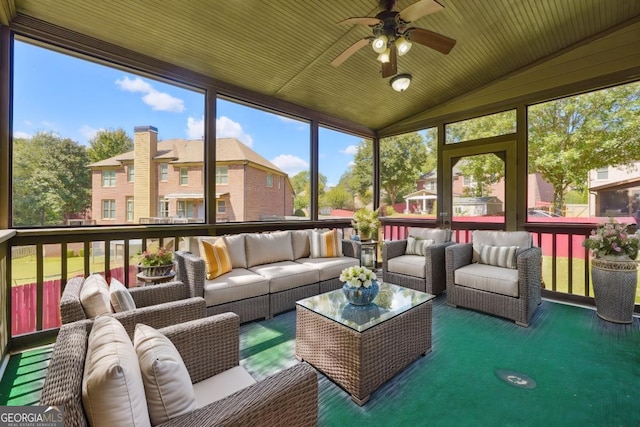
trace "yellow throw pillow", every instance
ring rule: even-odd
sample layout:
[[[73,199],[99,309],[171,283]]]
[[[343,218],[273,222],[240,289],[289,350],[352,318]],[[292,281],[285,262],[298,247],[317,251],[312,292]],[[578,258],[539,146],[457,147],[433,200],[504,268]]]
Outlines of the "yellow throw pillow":
[[[206,276],[208,280],[213,279],[232,270],[232,265],[228,249],[223,239],[218,239],[214,244],[207,241],[201,241],[202,247],[204,250],[203,257],[205,261],[207,273]]]
[[[311,238],[311,245],[310,249],[311,253],[311,258],[338,257],[342,255],[339,250],[341,243],[336,229],[326,232],[322,232],[315,230],[312,231]]]

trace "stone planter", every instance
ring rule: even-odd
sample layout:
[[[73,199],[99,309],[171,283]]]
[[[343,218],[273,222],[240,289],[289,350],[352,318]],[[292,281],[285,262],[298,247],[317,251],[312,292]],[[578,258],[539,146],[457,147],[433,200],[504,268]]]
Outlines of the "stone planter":
[[[621,261],[615,261],[599,258],[592,259],[592,279],[597,315],[601,318],[608,321],[616,323],[631,323],[634,310],[636,290],[637,286],[637,263],[631,260]]]

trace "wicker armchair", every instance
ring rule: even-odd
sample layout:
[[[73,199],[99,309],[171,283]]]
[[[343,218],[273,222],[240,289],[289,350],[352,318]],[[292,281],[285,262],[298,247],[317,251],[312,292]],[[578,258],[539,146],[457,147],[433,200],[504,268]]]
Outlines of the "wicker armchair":
[[[383,242],[382,252],[383,258],[383,280],[390,283],[439,296],[446,289],[445,276],[445,248],[455,243],[451,241],[452,235],[451,230],[437,229],[410,228],[407,235],[426,239],[433,239],[434,243],[426,248],[425,256],[406,254],[407,239]]]
[[[317,426],[318,406],[318,384],[316,371],[305,363],[300,363],[224,398],[197,409],[190,413],[172,419],[162,426],[218,426],[273,425]],[[193,382],[197,382],[239,365],[239,317],[231,312],[160,329],[178,349]],[[87,420],[82,404],[82,383],[89,330],[91,322],[76,322],[62,326],[52,353],[40,400],[41,405],[60,405],[64,408],[65,426],[87,426]]]
[[[136,323],[143,323],[156,328],[160,328],[187,321],[201,318],[206,316],[206,301],[202,298],[190,298],[189,289],[181,282],[175,281],[157,285],[128,289],[136,305],[136,309],[117,313],[110,314],[122,323],[130,336],[133,336]],[[60,302],[60,312],[62,325],[88,319],[80,301],[80,292],[84,281],[84,277],[74,277],[66,284]]]
[[[532,237],[528,232],[474,231],[471,243],[453,245],[446,248],[446,270],[447,304],[454,307],[464,307],[514,320],[516,324],[527,327],[535,311],[541,302],[541,249],[532,245]],[[491,246],[518,246],[515,269],[485,264],[478,262],[480,244]]]

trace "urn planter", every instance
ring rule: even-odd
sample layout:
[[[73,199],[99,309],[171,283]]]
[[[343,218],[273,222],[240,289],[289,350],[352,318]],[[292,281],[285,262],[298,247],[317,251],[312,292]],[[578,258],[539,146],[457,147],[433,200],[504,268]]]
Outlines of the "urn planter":
[[[613,260],[601,258],[594,258],[592,261],[592,281],[593,285],[595,302],[598,316],[607,321],[617,323],[631,323],[634,311],[635,299],[637,284],[637,263],[627,258],[627,260]]]

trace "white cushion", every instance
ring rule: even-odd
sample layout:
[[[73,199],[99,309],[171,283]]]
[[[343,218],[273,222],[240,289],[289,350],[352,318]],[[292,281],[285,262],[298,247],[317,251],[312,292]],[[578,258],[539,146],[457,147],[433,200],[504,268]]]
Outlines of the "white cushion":
[[[192,385],[196,396],[196,404],[199,409],[211,403],[222,399],[232,394],[256,383],[256,382],[242,366],[237,366]]]
[[[245,234],[241,234],[237,235],[227,235],[223,236],[229,252],[231,259],[233,268],[247,268],[246,252],[245,241]]]
[[[96,318],[89,336],[82,386],[82,396],[83,406],[90,425],[94,426],[134,426],[139,427],[151,425],[147,407],[144,387],[138,359],[132,343],[126,331],[120,322],[111,316],[102,316]]]
[[[305,258],[309,257],[310,253],[310,234],[305,230],[293,230],[291,232],[293,251],[294,260],[301,258]]]
[[[356,258],[348,257],[342,256],[344,257],[324,258],[304,258],[296,259],[296,262],[315,269],[319,272],[319,281],[324,281],[334,279],[340,276],[340,273],[346,268],[353,266],[360,266],[360,261]]]
[[[517,268],[516,258],[519,247],[517,246],[493,246],[480,243],[478,246],[479,250],[479,257],[478,262],[484,264],[492,265],[500,267],[513,269]]]
[[[517,246],[521,249],[527,249],[532,247],[532,236],[529,232],[523,231],[498,231],[476,230],[472,232],[473,256],[472,262],[478,262],[479,256],[479,244],[482,244],[494,246]]]
[[[410,255],[417,255],[426,256],[427,252],[427,247],[434,244],[434,239],[424,239],[420,237],[415,237],[410,235],[407,239],[407,243],[405,251],[405,254]]]
[[[80,293],[80,301],[85,313],[88,318],[93,318],[100,315],[111,313],[112,311],[109,292],[109,287],[103,276],[99,274],[92,274],[84,280]]]
[[[438,244],[452,241],[452,230],[446,229],[434,229],[426,228],[410,227],[407,234],[415,237],[419,237],[423,239],[429,239],[433,240],[435,244]]]
[[[284,262],[273,263],[255,266],[248,269],[264,277],[269,280],[269,292],[272,293],[290,289],[301,286],[319,282],[319,272],[315,268],[291,261],[282,261]]]
[[[207,306],[211,306],[263,295],[269,294],[269,280],[258,274],[243,268],[235,268],[230,272],[222,275],[212,280],[205,280],[204,289],[204,296]]]
[[[426,270],[425,266],[426,262],[426,257],[421,255],[405,255],[407,254],[388,259],[387,271],[394,273],[402,274],[415,277],[426,278]]]
[[[109,288],[109,292],[111,304],[113,308],[114,312],[120,312],[132,310],[136,308],[135,302],[128,289],[118,280],[114,278],[111,278],[111,282]]]
[[[258,265],[293,260],[293,254],[291,234],[288,230],[279,232],[255,234],[246,234],[245,239],[247,262],[247,267],[252,267]]]
[[[149,415],[153,425],[158,425],[178,416],[186,414],[196,409],[196,398],[189,374],[179,353],[173,343],[165,336],[153,328],[143,324],[137,324],[135,328],[134,341],[134,346],[140,365]]]
[[[518,280],[518,271],[514,269],[510,269],[483,264],[470,264],[455,270],[454,275],[454,280],[456,284],[484,291],[515,297],[519,297]]]

